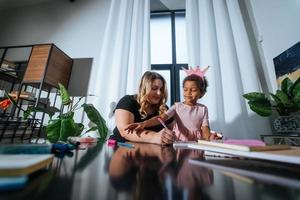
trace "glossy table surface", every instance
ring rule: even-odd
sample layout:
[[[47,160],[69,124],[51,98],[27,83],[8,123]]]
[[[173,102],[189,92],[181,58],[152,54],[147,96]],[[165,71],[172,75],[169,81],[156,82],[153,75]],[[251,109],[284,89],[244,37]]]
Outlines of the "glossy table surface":
[[[85,149],[75,150],[67,155],[61,155],[55,158],[48,170],[40,171],[31,175],[29,181],[24,188],[10,191],[0,191],[0,199],[66,199],[85,199],[89,200],[98,199],[212,199],[300,199],[300,166],[266,162],[257,160],[235,159],[205,156],[203,150],[175,149],[171,146],[162,146],[150,144],[142,144],[134,143],[134,148],[120,147],[109,147],[104,141]]]

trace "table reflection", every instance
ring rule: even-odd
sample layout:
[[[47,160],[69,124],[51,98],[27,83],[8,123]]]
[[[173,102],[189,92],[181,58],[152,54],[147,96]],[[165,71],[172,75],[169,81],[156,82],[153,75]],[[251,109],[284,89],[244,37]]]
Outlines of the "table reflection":
[[[201,187],[211,185],[213,182],[213,171],[206,168],[192,165],[187,161],[190,159],[204,159],[202,151],[194,150],[189,150],[179,149],[176,152],[172,146],[162,146],[151,144],[134,144],[135,148],[118,147],[115,151],[109,163],[109,176],[113,187],[119,192],[125,192],[132,193],[134,199],[174,199],[183,197],[186,199],[198,199],[204,196]]]
[[[299,166],[290,165],[252,160],[220,158],[204,156],[204,152],[199,150],[183,149],[175,149],[171,146],[164,146],[149,144],[134,143],[135,148],[117,147],[111,147],[102,141],[84,149],[75,150],[68,154],[56,156],[51,166],[46,170],[39,171],[29,176],[29,180],[25,187],[21,189],[8,191],[0,191],[0,200],[41,199],[45,200],[50,199],[78,200],[85,199],[144,199],[222,199],[299,199],[300,195],[299,182]]]

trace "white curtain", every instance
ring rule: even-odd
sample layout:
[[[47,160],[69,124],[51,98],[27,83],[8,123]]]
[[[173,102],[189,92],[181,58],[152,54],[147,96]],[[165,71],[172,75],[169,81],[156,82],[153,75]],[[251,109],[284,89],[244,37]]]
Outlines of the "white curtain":
[[[96,96],[93,99],[93,103],[99,110],[105,119],[108,119],[109,113],[111,109],[112,102],[117,102],[120,98],[126,94],[133,94],[137,92],[138,85],[141,77],[144,72],[150,69],[149,33],[150,31],[150,7],[149,0],[112,0],[103,42],[98,68],[93,70],[93,78],[91,83],[93,87],[90,92]]]
[[[261,134],[271,133],[270,127],[268,118],[263,118],[252,112],[242,96],[245,93],[257,91],[261,91],[260,81],[258,75],[253,54],[250,45],[239,5],[237,0],[186,0],[186,26],[188,53],[188,62],[189,66],[195,66],[199,65],[203,67],[209,65],[211,66],[207,75],[209,85],[207,93],[201,101],[208,106],[211,128],[221,132],[228,138],[257,138]]]

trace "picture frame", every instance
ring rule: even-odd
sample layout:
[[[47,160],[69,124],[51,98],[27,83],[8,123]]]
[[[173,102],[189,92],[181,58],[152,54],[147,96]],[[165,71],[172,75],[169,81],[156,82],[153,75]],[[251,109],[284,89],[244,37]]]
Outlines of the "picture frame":
[[[282,82],[284,78],[289,77],[293,82],[297,80],[298,77],[300,77],[300,42],[297,43],[280,54],[273,59],[274,67],[275,67],[276,79],[278,87],[280,87]]]

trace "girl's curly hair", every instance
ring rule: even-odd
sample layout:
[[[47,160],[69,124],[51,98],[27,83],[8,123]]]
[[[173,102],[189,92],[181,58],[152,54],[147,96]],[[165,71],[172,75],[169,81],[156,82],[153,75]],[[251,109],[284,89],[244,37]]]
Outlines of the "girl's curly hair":
[[[165,80],[161,75],[155,72],[152,72],[148,71],[143,74],[140,84],[139,89],[137,96],[137,102],[139,103],[140,107],[139,111],[142,117],[145,118],[147,117],[148,113],[146,112],[147,108],[151,107],[158,110],[159,114],[160,114],[164,113],[167,109],[166,110],[167,92],[166,82]],[[154,80],[155,80],[158,79],[162,81],[163,85],[162,89],[161,90],[161,95],[162,97],[160,101],[157,105],[151,105],[148,99],[148,95],[150,92],[152,88],[152,84]]]

